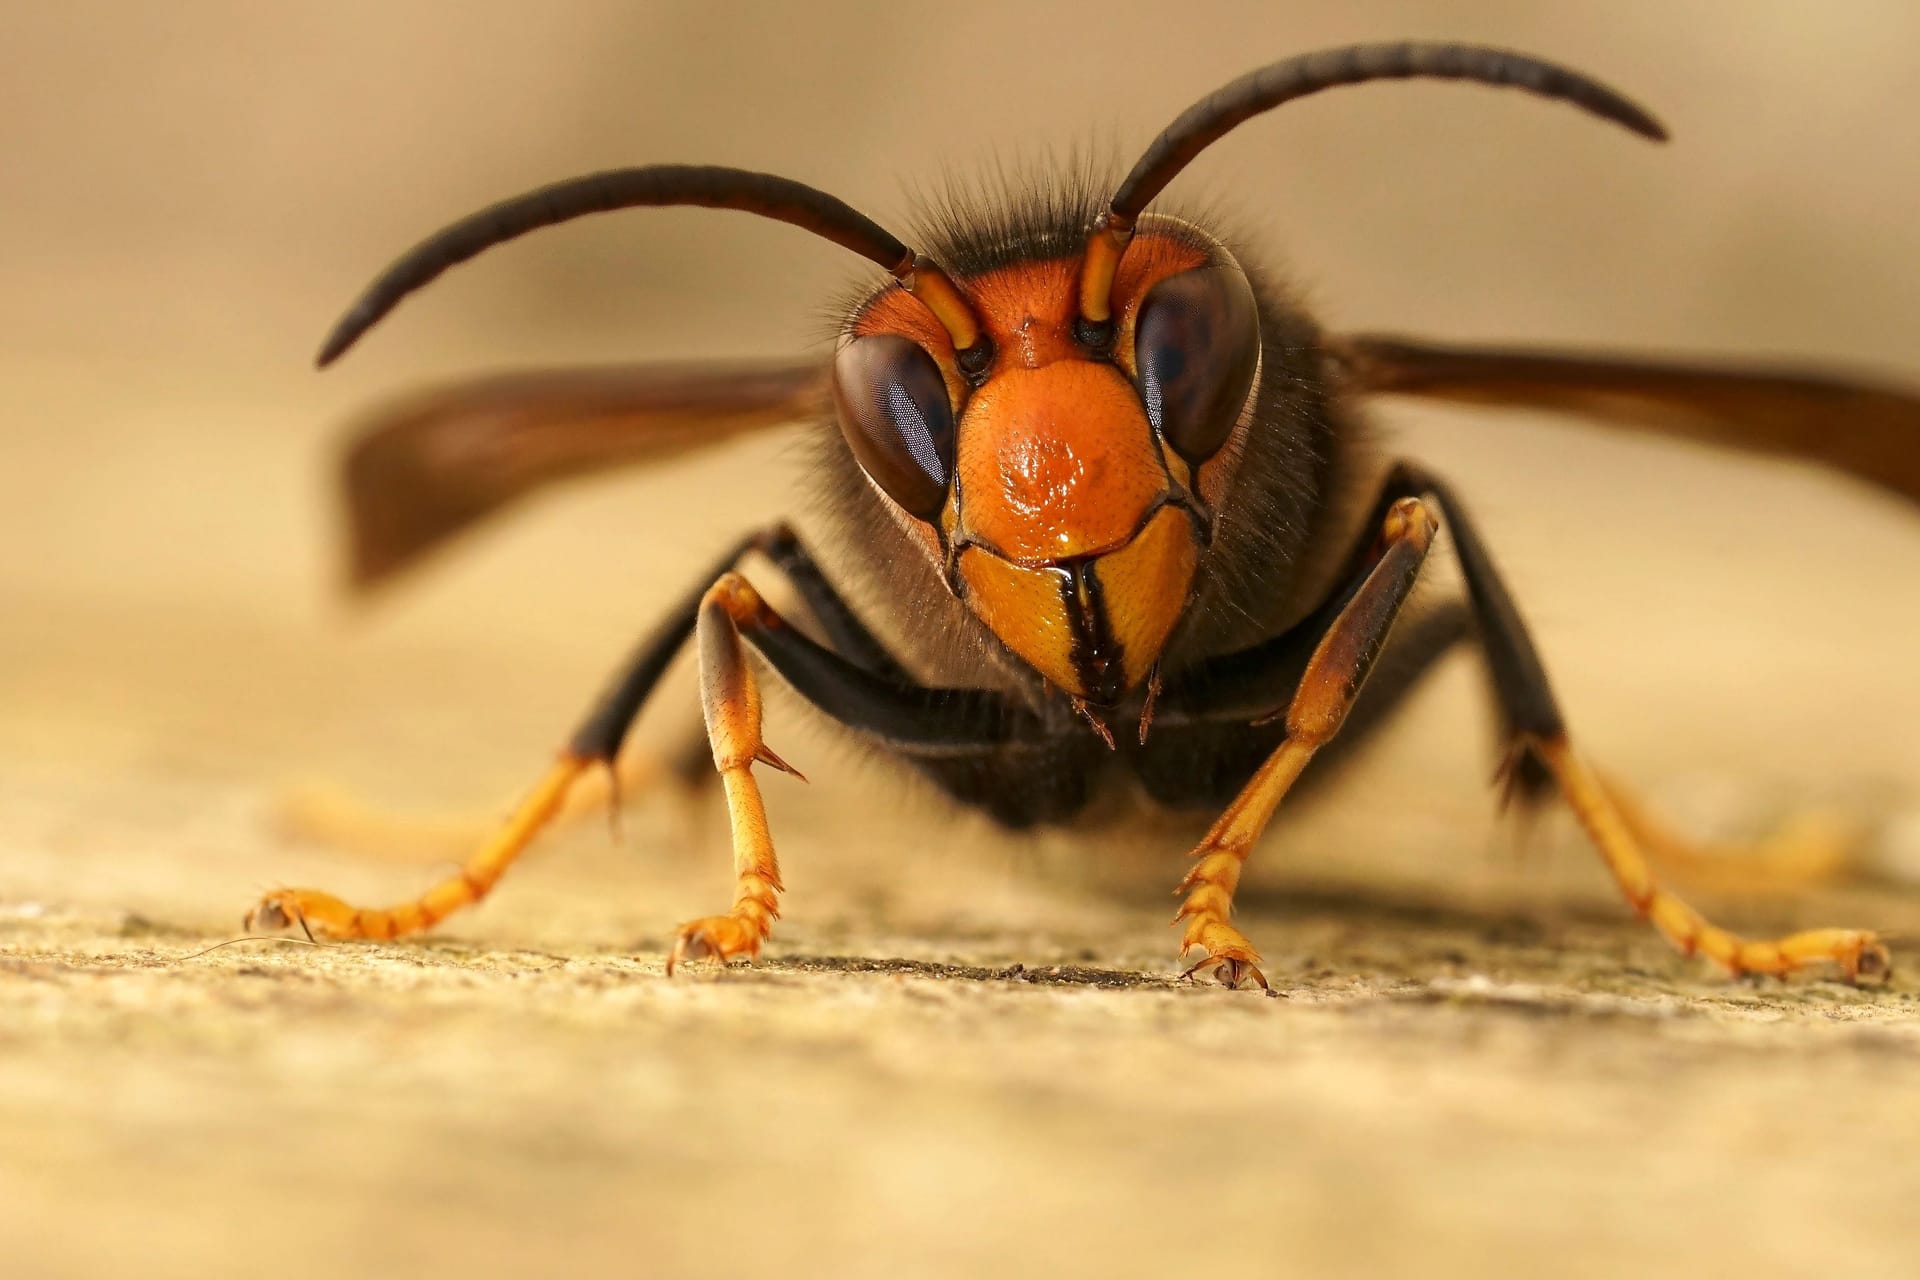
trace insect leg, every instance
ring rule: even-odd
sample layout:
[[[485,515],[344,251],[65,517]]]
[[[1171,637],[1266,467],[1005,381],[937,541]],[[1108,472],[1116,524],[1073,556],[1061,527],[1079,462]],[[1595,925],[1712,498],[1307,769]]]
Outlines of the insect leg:
[[[310,889],[280,889],[267,894],[243,920],[247,930],[293,927],[330,937],[384,939],[428,929],[456,910],[479,902],[539,833],[561,815],[582,777],[613,765],[627,729],[644,700],[692,632],[705,589],[768,534],[741,539],[701,580],[701,588],[687,597],[637,649],[623,673],[589,715],[555,763],[504,824],[487,837],[456,873],[413,901],[385,909],[359,909],[330,894]]]
[[[287,795],[277,809],[278,826],[292,837],[399,861],[432,863],[459,858],[486,838],[498,822],[494,814],[394,815],[332,787],[307,787]],[[661,787],[691,803],[713,778],[705,734],[695,720],[679,731],[665,753],[631,750],[614,752],[612,767],[590,771],[572,786],[554,824],[568,824],[602,810],[624,797]],[[844,602],[794,531],[782,521],[735,549],[757,551],[784,575],[835,651],[874,672],[904,678],[897,663]],[[742,555],[734,555],[724,566],[734,568]],[[683,608],[689,612],[696,602],[690,598]]]
[[[871,672],[796,632],[740,573],[728,571],[704,594],[696,616],[703,710],[715,764],[726,790],[732,827],[736,894],[727,913],[700,918],[681,926],[667,964],[669,974],[685,960],[757,955],[778,915],[778,896],[783,886],[753,765],[757,762],[800,776],[765,745],[761,730],[761,695],[742,642],[750,643],[798,693],[852,729],[880,743],[925,755],[966,754],[1006,741],[1010,734],[1032,729],[1031,716],[987,691],[922,688]]]
[[[1152,725],[1151,737],[1129,763],[1146,791],[1165,806],[1223,808],[1276,746],[1284,731],[1277,725],[1253,723],[1291,700],[1315,648],[1346,602],[1344,591],[1284,633],[1256,646],[1176,671],[1166,682]],[[1449,653],[1474,637],[1475,625],[1469,608],[1459,599],[1434,600],[1422,582],[1405,608],[1335,739],[1315,754],[1315,767],[1295,784],[1295,793],[1330,784],[1341,766],[1387,725]],[[1345,578],[1350,585],[1363,580],[1378,538],[1379,520],[1374,518]]]
[[[1414,465],[1402,463],[1391,480],[1388,495],[1416,493],[1432,498],[1445,519],[1465,580],[1499,703],[1512,731],[1509,775],[1528,767],[1540,768],[1553,780],[1592,841],[1628,902],[1684,955],[1703,954],[1732,974],[1757,973],[1781,976],[1814,965],[1832,963],[1849,979],[1886,974],[1891,961],[1885,946],[1870,931],[1824,928],[1770,940],[1748,940],[1717,926],[1659,883],[1643,852],[1648,827],[1619,802],[1613,790],[1571,747],[1567,728],[1530,637],[1476,529],[1447,485]]]
[[[907,675],[894,658],[851,609],[827,579],[819,565],[789,526],[783,523],[773,527],[756,546],[793,587],[826,638],[828,647],[860,668],[890,679],[905,680]]]
[[[757,682],[747,662],[741,639],[741,625],[783,625],[749,582],[737,572],[727,572],[704,594],[697,616],[702,705],[714,762],[726,791],[731,826],[736,887],[736,897],[728,913],[696,919],[681,926],[666,965],[669,975],[681,961],[711,956],[723,962],[736,955],[756,956],[778,915],[778,894],[783,888],[761,796],[751,765],[758,761],[795,776],[802,776],[767,747],[761,735],[761,700]]]
[[[582,776],[615,760],[634,718],[682,645],[697,633],[702,673],[702,700],[712,757],[728,796],[738,882],[736,901],[728,914],[695,921],[680,930],[672,962],[707,955],[726,956],[756,952],[773,920],[780,880],[751,763],[757,760],[787,769],[760,741],[760,690],[740,644],[744,638],[804,697],[863,737],[924,759],[962,758],[1040,733],[1033,714],[986,690],[925,688],[869,670],[806,637],[774,612],[733,565],[750,549],[765,549],[777,564],[812,565],[783,528],[739,542],[640,648],[580,726],[551,770],[509,820],[456,874],[413,901],[388,909],[360,909],[319,891],[291,889],[272,892],[246,918],[248,929],[294,926],[337,938],[388,938],[429,928],[453,911],[478,901],[564,806],[569,791]],[[860,624],[816,571],[813,586],[795,582],[827,633],[849,636]],[[873,652],[885,652],[861,629]]]
[[[1412,589],[1438,524],[1423,500],[1409,496],[1393,503],[1386,512],[1375,560],[1315,647],[1284,716],[1286,736],[1207,833],[1193,854],[1194,865],[1175,892],[1186,895],[1174,923],[1185,921],[1181,954],[1199,956],[1185,973],[1189,976],[1204,969],[1229,986],[1248,978],[1265,987],[1257,950],[1228,920],[1243,864],[1281,801],[1315,752],[1335,737]]]

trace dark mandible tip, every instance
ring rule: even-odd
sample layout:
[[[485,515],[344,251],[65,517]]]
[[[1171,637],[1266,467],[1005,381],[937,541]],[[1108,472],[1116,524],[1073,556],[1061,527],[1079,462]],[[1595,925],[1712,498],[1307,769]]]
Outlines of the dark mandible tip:
[[[453,266],[527,232],[589,214],[632,208],[685,205],[736,210],[786,222],[842,245],[897,274],[911,269],[913,254],[892,234],[839,199],[799,182],[767,174],[719,166],[657,165],[606,171],[558,182],[501,202],[455,222],[414,247],[385,270],[354,303],[329,334],[315,362],[324,369],[405,298]]]
[[[1427,78],[1465,81],[1515,88],[1568,103],[1655,141],[1667,140],[1667,129],[1648,112],[1616,91],[1569,68],[1511,50],[1457,43],[1393,42],[1333,48],[1290,58],[1246,74],[1190,106],[1154,141],[1115,194],[1110,208],[1123,218],[1135,216],[1200,152],[1243,122],[1291,100],[1329,88],[1385,79]]]

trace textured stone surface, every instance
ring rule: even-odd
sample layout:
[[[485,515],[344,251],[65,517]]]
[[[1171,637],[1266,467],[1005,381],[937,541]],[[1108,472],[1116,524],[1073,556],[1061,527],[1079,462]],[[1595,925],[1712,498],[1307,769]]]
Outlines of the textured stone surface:
[[[281,1275],[685,1274],[743,1265],[763,1274],[975,1276],[1003,1269],[1165,1275],[1185,1266],[1473,1276],[1500,1269],[1598,1278],[1656,1263],[1712,1273],[1900,1275],[1919,1181],[1910,1154],[1920,1129],[1920,1004],[1909,980],[1869,993],[1826,983],[1729,985],[1696,974],[1608,905],[1545,913],[1295,884],[1256,894],[1243,923],[1267,948],[1275,998],[1172,981],[1161,912],[1033,872],[950,873],[950,906],[815,892],[758,966],[665,979],[659,958],[673,915],[619,903],[666,896],[703,910],[720,877],[661,878],[593,841],[530,869],[452,937],[415,944],[323,947],[254,941],[183,959],[224,934],[183,924],[242,879],[232,857],[205,857],[133,912],[33,898],[0,899],[0,1206],[11,1276],[197,1275],[256,1265]],[[328,883],[418,878],[322,858]],[[114,853],[70,838],[65,851],[113,883]],[[1014,924],[983,924],[979,909],[998,904]],[[8,841],[17,874],[25,854],[17,822]],[[1869,910],[1858,893],[1822,910]]]

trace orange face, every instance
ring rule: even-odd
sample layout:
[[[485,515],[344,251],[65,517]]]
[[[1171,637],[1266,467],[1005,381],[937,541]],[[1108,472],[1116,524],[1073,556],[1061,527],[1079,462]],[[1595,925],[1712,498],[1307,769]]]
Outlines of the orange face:
[[[1220,447],[1239,423],[1254,377],[1246,359],[1227,360],[1226,391],[1194,393],[1195,378],[1220,362],[1218,333],[1194,328],[1189,293],[1246,292],[1245,310],[1215,321],[1257,358],[1257,326],[1243,276],[1184,239],[1142,231],[1124,258],[1113,289],[1114,331],[1106,349],[1092,349],[1074,331],[1078,257],[1019,264],[957,281],[991,346],[991,361],[970,378],[961,370],[948,334],[926,309],[897,288],[881,292],[856,319],[835,373],[842,424],[861,463],[939,564],[950,587],[1012,652],[1064,692],[1095,706],[1111,706],[1148,681],[1187,602],[1211,523],[1205,499],[1219,492],[1219,478],[1233,452]],[[1197,436],[1183,416],[1209,418],[1206,461],[1181,445]],[[1142,308],[1151,295],[1155,300],[1137,348]],[[1155,295],[1153,287],[1176,277],[1183,283]]]

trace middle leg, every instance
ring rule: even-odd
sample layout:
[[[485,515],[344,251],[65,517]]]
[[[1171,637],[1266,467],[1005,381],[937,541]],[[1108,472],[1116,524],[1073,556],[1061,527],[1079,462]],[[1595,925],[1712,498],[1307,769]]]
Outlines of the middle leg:
[[[1717,925],[1660,883],[1644,851],[1661,834],[1616,783],[1611,785],[1576,752],[1542,664],[1522,620],[1470,518],[1447,484],[1410,463],[1402,463],[1389,483],[1387,498],[1414,491],[1434,501],[1444,516],[1478,624],[1480,641],[1509,738],[1507,777],[1523,794],[1536,795],[1557,786],[1627,901],[1683,955],[1703,955],[1734,976],[1753,973],[1779,977],[1820,966],[1833,965],[1847,980],[1885,976],[1891,965],[1888,949],[1870,930],[1817,928],[1774,939],[1747,939]]]
[[[596,704],[531,792],[477,847],[456,872],[413,899],[387,908],[361,908],[318,889],[284,888],[269,892],[242,920],[247,932],[295,926],[307,934],[342,939],[390,939],[431,929],[450,914],[481,902],[539,835],[563,815],[582,782],[599,772],[612,773],[631,722],[693,630],[707,587],[727,572],[765,535],[753,535],[735,544],[636,650],[619,677]]]
[[[618,806],[624,797],[653,792],[672,793],[688,807],[687,826],[694,826],[692,810],[714,778],[706,733],[697,718],[678,730],[664,752],[622,745],[609,734],[612,726],[633,718],[633,694],[650,688],[663,669],[647,655],[662,652],[671,658],[690,632],[700,596],[696,593],[676,610],[666,630],[651,639],[609,695],[619,706],[600,705],[594,722],[603,732],[583,745],[599,765],[575,778],[550,826],[556,828]],[[468,850],[483,846],[498,822],[493,814],[420,815],[386,812],[332,787],[305,787],[283,797],[276,814],[278,825],[291,837],[397,861],[434,862],[462,859]],[[737,544],[703,581],[703,587],[727,570],[737,570],[748,553],[757,553],[785,579],[829,648],[855,665],[888,679],[906,681],[906,673],[844,600],[791,526],[783,521]]]

